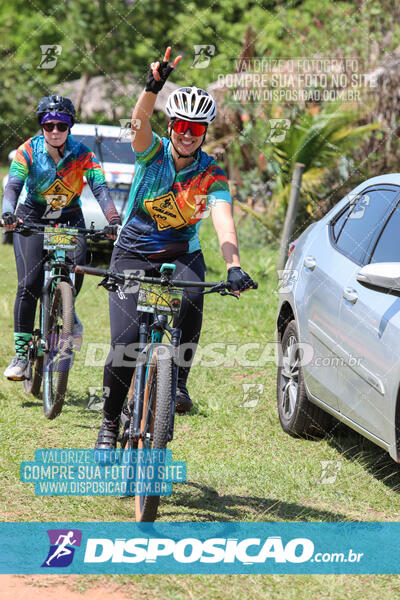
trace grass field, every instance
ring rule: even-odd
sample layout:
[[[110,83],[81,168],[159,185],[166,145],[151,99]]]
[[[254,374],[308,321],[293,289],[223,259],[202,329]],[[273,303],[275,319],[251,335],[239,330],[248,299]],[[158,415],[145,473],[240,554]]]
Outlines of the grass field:
[[[3,178],[8,172],[9,166],[4,164],[0,164],[0,178]]]
[[[171,447],[174,459],[187,461],[187,483],[174,486],[174,494],[162,501],[159,520],[168,521],[400,521],[400,470],[387,454],[342,426],[338,426],[335,437],[319,441],[294,439],[283,433],[278,422],[275,397],[274,324],[277,300],[274,266],[276,254],[256,241],[262,235],[254,224],[246,223],[241,229],[241,250],[243,267],[259,280],[259,291],[245,293],[240,300],[212,295],[207,297],[200,346],[204,347],[213,342],[226,342],[221,365],[193,367],[188,386],[196,406],[191,414],[177,419],[175,437]],[[85,327],[84,341],[70,375],[68,397],[61,416],[52,422],[44,419],[40,400],[25,395],[21,385],[4,379],[0,391],[1,478],[0,517],[6,521],[129,521],[133,519],[132,500],[106,497],[39,497],[34,495],[33,486],[19,481],[19,462],[33,459],[35,448],[91,448],[95,442],[101,414],[87,408],[93,389],[102,385],[102,358],[97,355],[98,366],[88,366],[94,343],[108,344],[109,338],[107,296],[94,279],[87,276],[76,306]],[[394,576],[148,576],[68,576],[68,584],[81,590],[98,583],[116,583],[132,598],[267,598],[304,599],[312,597],[339,599],[393,598],[400,592],[400,579]],[[12,356],[12,318],[16,279],[12,246],[2,246],[0,252],[0,346],[2,371]],[[207,222],[203,227],[203,245],[210,281],[226,276],[212,227]],[[254,363],[251,367],[235,363],[243,343],[259,343],[247,355]],[[331,472],[327,478],[325,461],[329,461]]]

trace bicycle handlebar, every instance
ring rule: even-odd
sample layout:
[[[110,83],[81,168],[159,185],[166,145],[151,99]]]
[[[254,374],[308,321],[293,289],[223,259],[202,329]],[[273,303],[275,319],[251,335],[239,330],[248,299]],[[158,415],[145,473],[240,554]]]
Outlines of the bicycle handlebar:
[[[106,270],[100,269],[93,267],[77,265],[75,268],[75,273],[82,274],[87,274],[97,276],[106,277],[108,276],[110,272]]]
[[[216,288],[204,293],[220,292],[220,293],[226,290],[231,290],[230,284],[224,281],[216,282],[199,282],[180,280],[175,280],[161,277],[157,278],[130,274],[128,275],[107,270],[79,265],[75,266],[75,273],[92,275],[114,280],[115,283],[122,283],[124,284],[132,281],[170,286],[181,287],[181,288],[192,287]],[[253,289],[257,289],[259,284],[255,281]],[[228,294],[237,296],[229,291],[227,291]]]
[[[27,235],[37,233],[44,233],[45,228],[52,227],[55,233],[61,233],[64,228],[77,230],[79,234],[83,234],[85,237],[102,238],[107,239],[105,235],[103,230],[97,230],[93,228],[82,228],[66,225],[59,227],[49,225],[30,223],[18,223],[16,227],[10,231]],[[0,224],[1,228],[5,225]]]

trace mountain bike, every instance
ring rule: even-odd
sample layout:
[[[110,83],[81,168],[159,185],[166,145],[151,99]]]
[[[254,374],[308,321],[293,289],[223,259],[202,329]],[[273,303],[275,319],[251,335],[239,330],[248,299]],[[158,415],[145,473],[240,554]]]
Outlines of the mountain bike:
[[[119,441],[123,449],[164,449],[173,438],[175,414],[175,402],[178,374],[178,360],[181,332],[180,328],[169,325],[179,313],[183,290],[190,287],[210,288],[204,294],[216,293],[237,297],[230,289],[230,285],[223,280],[217,283],[177,280],[172,279],[176,265],[165,263],[160,267],[160,277],[149,277],[140,275],[126,274],[83,266],[76,266],[75,272],[104,277],[99,285],[110,291],[124,291],[123,286],[128,286],[135,282],[139,283],[137,310],[140,314],[138,355],[127,400],[121,415],[122,431],[119,436]],[[153,522],[156,518],[160,499],[159,495],[135,495],[135,519],[140,522]],[[144,473],[136,478],[139,483],[146,483]],[[168,338],[169,344],[162,344],[164,335]]]
[[[36,322],[28,350],[28,366],[23,384],[25,392],[37,396],[42,392],[43,408],[45,417],[52,420],[61,413],[66,393],[69,373],[74,357],[74,338],[73,334],[75,293],[74,282],[73,262],[66,253],[75,250],[78,244],[78,235],[97,241],[105,237],[102,230],[88,229],[23,223],[14,228],[14,233],[25,235],[40,234],[44,236],[43,244],[44,254],[44,280]]]

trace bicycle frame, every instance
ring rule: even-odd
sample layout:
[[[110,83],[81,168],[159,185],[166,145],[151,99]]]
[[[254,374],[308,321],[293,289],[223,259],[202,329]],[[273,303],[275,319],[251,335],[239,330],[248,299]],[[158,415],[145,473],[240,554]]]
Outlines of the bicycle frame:
[[[143,309],[139,329],[139,355],[136,361],[134,387],[132,395],[128,400],[129,423],[128,436],[128,441],[137,442],[141,434],[140,426],[142,417],[145,387],[153,345],[162,343],[163,334],[167,330],[171,335],[171,348],[173,363],[171,416],[169,425],[168,442],[173,438],[176,392],[178,371],[177,356],[180,344],[181,332],[180,328],[172,328],[168,326],[168,315],[156,313],[152,321],[149,313]],[[203,294],[215,293],[234,296],[237,300],[238,296],[230,291],[230,286],[225,280],[216,283],[173,280],[172,276],[176,265],[165,263],[160,268],[161,277],[157,278],[144,276],[127,276],[121,273],[116,273],[106,270],[78,265],[75,269],[75,273],[84,273],[103,277],[103,281],[99,285],[110,291],[116,291],[119,284],[124,284],[131,281],[183,288],[200,286],[204,288],[211,288]],[[254,288],[258,287],[258,283],[254,281]]]
[[[46,249],[44,268],[44,280],[41,295],[41,312],[40,317],[41,339],[40,346],[42,351],[47,351],[48,332],[46,329],[46,320],[43,315],[48,314],[51,307],[51,297],[57,284],[61,281],[69,282],[73,290],[73,297],[75,298],[75,271],[67,261],[67,248],[57,247],[51,249]],[[102,238],[102,232],[95,230],[92,223],[91,229],[72,228],[78,230],[78,236],[81,232],[88,238],[93,238],[93,240],[98,240]],[[26,229],[32,228],[32,233],[38,233],[46,229],[46,225],[37,224],[25,225]]]
[[[78,236],[81,234],[96,241],[107,235],[102,231],[95,230],[93,224],[90,229],[74,227],[60,227],[53,223],[46,225],[39,223],[19,223],[14,232],[27,236],[34,234],[43,234],[43,255],[41,261],[44,270],[44,274],[40,297],[38,327],[33,331],[28,350],[28,370],[24,382],[25,391],[38,396],[43,383],[42,395],[45,418],[53,419],[60,414],[67,388],[68,373],[73,363],[74,351],[80,349],[80,339],[73,335],[74,303],[76,294],[75,285],[75,274],[72,261],[68,256],[68,252],[77,250],[78,244]],[[67,342],[59,345],[59,340]],[[62,331],[62,338],[58,337]]]
[[[170,348],[175,359],[179,348],[181,335],[181,330],[178,328],[169,328],[168,323],[168,317],[165,315],[155,315],[152,323],[150,313],[144,313],[139,328],[139,348],[140,352],[137,359],[135,380],[133,393],[131,398],[128,403],[128,408],[131,415],[129,430],[129,440],[133,440],[137,441],[140,436],[140,427],[143,409],[144,390],[148,375],[149,364],[153,350],[155,344],[161,344],[165,330],[168,330],[171,334],[171,343]],[[172,385],[172,401],[168,437],[168,442],[172,441],[173,437],[175,414],[175,404],[178,373],[178,368],[177,361],[174,359]]]

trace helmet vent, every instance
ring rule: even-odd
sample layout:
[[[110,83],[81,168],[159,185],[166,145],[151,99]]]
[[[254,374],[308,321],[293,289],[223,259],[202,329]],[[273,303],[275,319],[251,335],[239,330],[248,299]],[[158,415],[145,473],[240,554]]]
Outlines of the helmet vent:
[[[170,118],[174,118],[183,119],[195,122],[201,122],[210,123],[215,119],[216,111],[216,105],[214,100],[210,94],[206,91],[195,87],[180,88],[171,93],[167,101],[166,112]]]

